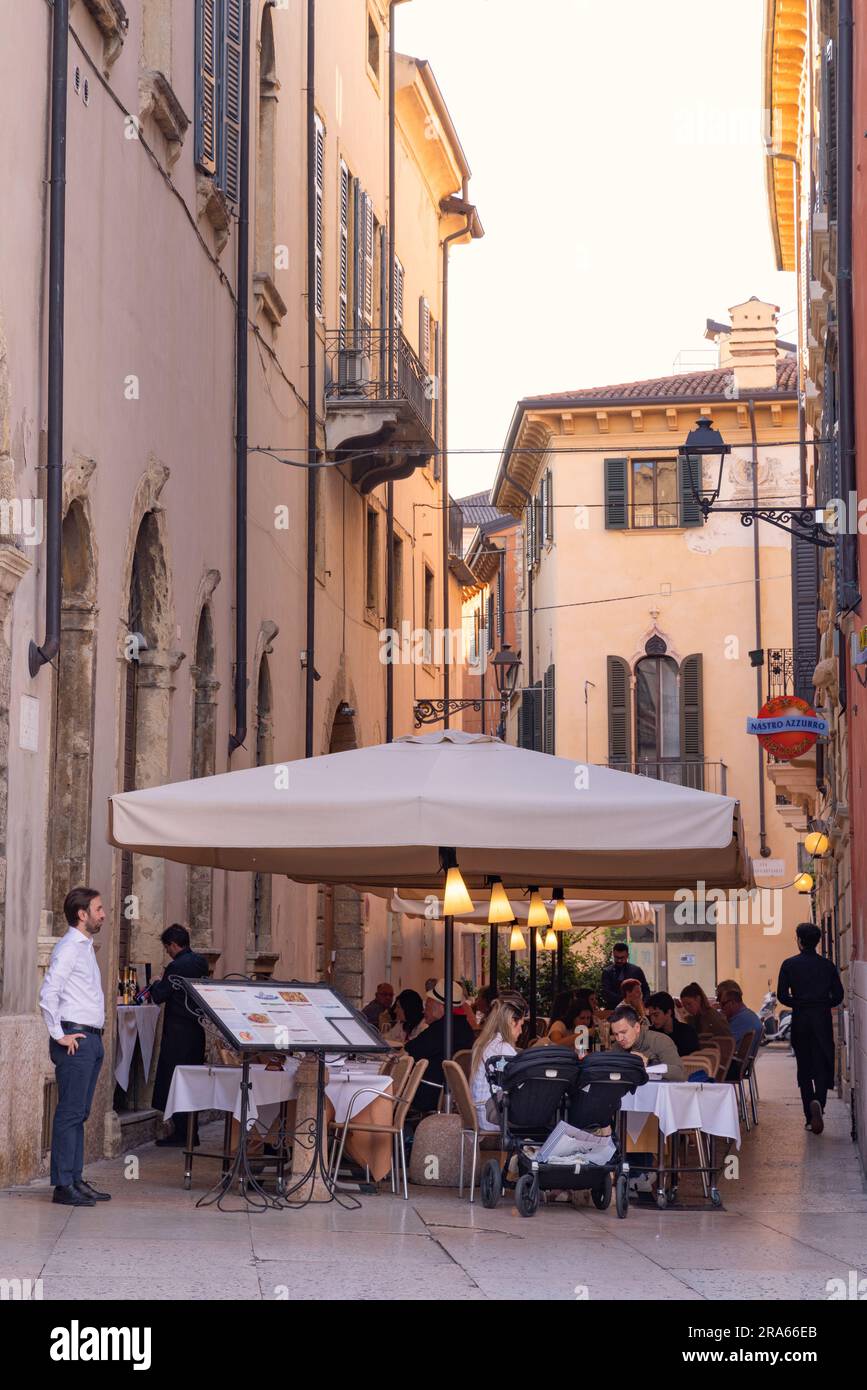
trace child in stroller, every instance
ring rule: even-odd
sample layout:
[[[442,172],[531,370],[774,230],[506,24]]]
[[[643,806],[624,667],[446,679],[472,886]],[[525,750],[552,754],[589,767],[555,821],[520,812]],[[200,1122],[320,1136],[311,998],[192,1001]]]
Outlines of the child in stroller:
[[[597,1053],[580,1060],[572,1049],[551,1046],[531,1049],[510,1059],[495,1057],[486,1062],[486,1073],[501,1117],[503,1164],[490,1159],[481,1175],[481,1202],[487,1208],[495,1207],[504,1189],[514,1188],[516,1207],[522,1216],[531,1217],[538,1207],[542,1190],[590,1190],[595,1207],[604,1211],[610,1204],[613,1190],[617,1214],[623,1219],[627,1214],[629,1165],[621,1152],[615,1131],[622,1097],[647,1081],[643,1060],[626,1054]],[[570,1126],[590,1132],[610,1127],[613,1152],[606,1162],[582,1162],[573,1166],[540,1160],[537,1152],[564,1118]],[[513,1158],[518,1176],[508,1176]]]

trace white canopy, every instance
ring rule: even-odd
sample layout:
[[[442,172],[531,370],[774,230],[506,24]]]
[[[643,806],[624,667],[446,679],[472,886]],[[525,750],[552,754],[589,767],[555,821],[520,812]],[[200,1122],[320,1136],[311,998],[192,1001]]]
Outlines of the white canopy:
[[[538,885],[546,898],[560,885],[568,898],[663,898],[702,879],[708,887],[742,887],[751,885],[750,863],[744,849],[738,803],[730,798],[511,746],[491,736],[448,730],[400,738],[392,743],[118,794],[110,798],[108,841],[119,848],[189,864],[286,874],[300,882],[352,883],[364,891],[417,897],[442,886],[440,848],[451,847],[471,892],[498,874],[508,890]]]
[[[588,928],[595,926],[624,927],[631,925],[651,925],[656,921],[650,902],[611,900],[573,900],[565,902],[575,929]],[[441,899],[432,895],[422,900],[393,895],[390,905],[391,910],[415,917],[425,916],[432,920],[441,920],[443,916]],[[470,915],[459,918],[461,925],[488,927],[488,893],[474,892],[476,910]],[[526,925],[529,908],[529,898],[513,893],[510,899],[518,924]],[[553,901],[548,901],[549,916],[553,913]]]

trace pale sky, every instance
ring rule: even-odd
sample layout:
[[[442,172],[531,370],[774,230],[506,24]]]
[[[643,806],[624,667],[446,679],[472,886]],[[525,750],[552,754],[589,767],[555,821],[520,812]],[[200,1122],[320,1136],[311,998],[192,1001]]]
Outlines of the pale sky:
[[[707,317],[728,321],[728,307],[755,295],[781,306],[780,335],[795,340],[794,276],[775,271],[765,194],[761,104],[762,0],[535,0],[415,0],[397,9],[397,48],[431,62],[472,168],[471,193],[487,233],[482,241],[452,251],[450,288],[450,449],[500,449],[519,397],[668,374],[679,353],[713,346],[702,339]],[[489,486],[496,469],[496,455],[451,455],[449,488],[454,497]]]

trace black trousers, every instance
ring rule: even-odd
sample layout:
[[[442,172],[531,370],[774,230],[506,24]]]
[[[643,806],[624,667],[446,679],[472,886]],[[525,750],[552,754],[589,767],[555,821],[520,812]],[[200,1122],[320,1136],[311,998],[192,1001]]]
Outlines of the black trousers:
[[[177,1065],[199,1065],[205,1061],[205,1036],[201,1025],[195,1022],[176,1022],[170,1018],[165,1021],[153,1092],[153,1105],[155,1109],[165,1111],[174,1070]],[[174,1134],[186,1137],[188,1116],[186,1112],[177,1112],[171,1117]]]
[[[50,1056],[55,1068],[58,1098],[53,1121],[51,1147],[51,1182],[53,1186],[68,1186],[82,1179],[84,1151],[84,1125],[89,1115],[93,1096],[104,1057],[102,1037],[88,1033],[79,1038],[77,1049],[73,1054],[52,1038],[49,1043]]]
[[[832,1018],[829,1010],[818,1010],[809,1012],[795,1012],[792,1025],[792,1046],[795,1053],[797,1065],[797,1078],[806,1120],[810,1118],[810,1105],[815,1099],[824,1110],[829,1089],[833,1088],[835,1071],[835,1057]]]

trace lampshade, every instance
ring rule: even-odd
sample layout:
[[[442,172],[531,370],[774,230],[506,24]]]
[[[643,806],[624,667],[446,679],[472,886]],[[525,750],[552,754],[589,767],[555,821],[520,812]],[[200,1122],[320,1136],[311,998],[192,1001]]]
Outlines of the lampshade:
[[[454,865],[448,869],[443,900],[443,916],[458,916],[473,913],[474,906],[458,867]]]
[[[545,949],[545,941],[541,929],[536,928],[535,935],[535,947],[537,952],[544,951]]]
[[[820,831],[812,831],[805,838],[804,845],[807,853],[814,857],[822,857],[828,852],[829,846],[829,840],[827,835]]]
[[[813,877],[809,873],[805,872],[797,877],[794,883],[795,887],[799,893],[806,894],[810,893],[814,885]]]
[[[493,878],[491,885],[491,892],[488,916],[488,923],[492,925],[512,922],[515,918],[515,914],[500,878]]]
[[[554,888],[553,893],[555,904],[552,924],[555,931],[570,930],[573,924],[564,900],[564,888]]]
[[[540,894],[538,887],[530,887],[531,896],[529,904],[527,921],[529,927],[547,927],[550,923],[549,915]]]
[[[522,931],[515,921],[512,927],[510,938],[509,947],[510,952],[526,950],[526,942]]]
[[[548,951],[556,951],[558,946],[556,931],[550,926],[544,937],[544,949]]]

